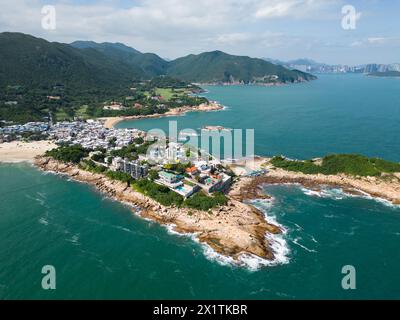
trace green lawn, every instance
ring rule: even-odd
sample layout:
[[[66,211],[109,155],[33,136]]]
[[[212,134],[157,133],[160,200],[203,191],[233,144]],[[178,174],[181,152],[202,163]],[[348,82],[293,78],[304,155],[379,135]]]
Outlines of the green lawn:
[[[66,112],[64,110],[60,109],[56,111],[55,116],[56,120],[59,121],[70,120],[70,116],[68,116]]]
[[[87,110],[88,106],[87,105],[83,105],[77,109],[75,113],[76,116],[84,119],[88,119],[90,117],[87,114]]]
[[[186,94],[186,89],[180,89],[162,88],[157,88],[156,90],[156,94],[162,96],[165,100],[170,101],[174,95],[181,96],[182,96]]]

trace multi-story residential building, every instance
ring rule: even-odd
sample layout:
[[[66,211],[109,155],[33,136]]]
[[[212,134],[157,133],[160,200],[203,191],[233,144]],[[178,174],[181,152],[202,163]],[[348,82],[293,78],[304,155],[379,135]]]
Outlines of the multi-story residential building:
[[[148,169],[149,171],[148,165],[143,165],[139,163],[141,162],[135,161],[128,161],[118,157],[114,158],[112,162],[112,166],[117,170],[130,174],[134,179],[138,179],[146,177],[148,174]]]

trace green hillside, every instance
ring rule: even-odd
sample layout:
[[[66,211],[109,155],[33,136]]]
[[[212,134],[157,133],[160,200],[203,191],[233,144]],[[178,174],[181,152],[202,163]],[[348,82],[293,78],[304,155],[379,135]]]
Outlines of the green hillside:
[[[90,41],[76,41],[70,44],[72,47],[84,50],[93,49],[100,52],[116,63],[124,63],[134,70],[144,78],[149,79],[156,76],[166,74],[166,70],[168,62],[164,60],[155,54],[151,53],[144,53],[120,43],[98,43]]]
[[[316,78],[312,75],[295,70],[289,70],[281,66],[266,61],[262,59],[252,58],[244,56],[236,56],[227,54],[220,51],[208,52],[197,55],[191,55],[168,62],[154,54],[148,53],[144,54],[134,49],[118,44],[87,42],[80,41],[70,44],[77,48],[84,49],[91,48],[103,53],[116,62],[122,62],[135,68],[139,68],[148,79],[158,75],[167,75],[179,79],[191,82],[238,82],[251,83],[255,82],[262,83],[275,83],[294,82],[304,80],[312,80]]]
[[[143,53],[120,43],[99,43],[84,41],[73,42],[71,45],[48,41],[25,34],[5,32],[0,34],[0,120],[9,120],[21,123],[29,121],[46,119],[51,115],[57,120],[70,119],[76,116],[85,117],[148,114],[161,112],[187,104],[205,102],[198,98],[190,97],[187,92],[199,92],[200,88],[190,85],[190,82],[201,82],[284,83],[316,79],[312,75],[298,71],[292,71],[260,59],[231,55],[218,51],[192,55],[169,62],[152,53]],[[122,112],[114,112],[103,110],[105,102],[110,103],[116,100],[128,108]],[[162,95],[160,100],[153,95]]]
[[[110,59],[99,51],[92,49],[80,50],[72,47],[66,44],[56,43],[51,43],[45,40],[18,33],[0,33],[0,83],[0,87],[15,85],[33,87],[61,85],[82,89],[87,88],[99,87],[120,86],[129,84],[133,80],[143,77],[142,71],[132,69],[129,65]]]
[[[257,82],[262,83],[279,82],[291,82],[316,79],[312,75],[298,71],[293,71],[260,59],[231,55],[218,51],[186,56],[169,62],[152,53],[142,53],[134,49],[119,43],[98,43],[87,41],[77,41],[70,45],[52,42],[19,33],[7,33],[0,33],[0,86],[19,85],[32,87],[37,86],[48,86],[60,84],[81,89],[88,88],[116,87],[125,86],[134,80],[143,79],[150,79],[156,76],[165,75],[191,82]]]
[[[293,82],[301,80],[312,80],[316,78],[309,74],[298,71],[293,71],[260,59],[243,56],[238,56],[230,55],[220,51],[213,51],[204,53],[197,55],[191,55],[177,59],[171,62],[168,68],[168,75],[184,80],[195,82],[233,82],[242,81],[246,83],[253,82],[267,83],[270,82]],[[278,76],[275,80],[273,76]]]

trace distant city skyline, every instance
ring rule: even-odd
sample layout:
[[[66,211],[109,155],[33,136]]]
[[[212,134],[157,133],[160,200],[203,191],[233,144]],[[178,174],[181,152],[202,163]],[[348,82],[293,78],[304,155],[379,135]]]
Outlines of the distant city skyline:
[[[0,32],[6,31],[27,33],[47,40],[68,43],[78,40],[89,40],[99,42],[121,42],[142,52],[153,52],[166,59],[173,59],[190,54],[196,54],[206,51],[220,50],[232,54],[263,58],[270,58],[284,61],[305,58],[311,59],[321,63],[355,65],[372,63],[387,64],[400,62],[400,23],[398,16],[400,9],[400,1],[354,0],[225,0],[214,1],[208,0],[138,0],[134,1],[122,0],[113,1],[109,0],[16,0],[0,2]],[[55,6],[56,14],[56,27],[53,31],[44,29],[41,23],[44,16],[41,9],[47,5]],[[350,6],[355,9],[355,28],[343,28],[342,19],[347,13],[342,13],[343,6]]]

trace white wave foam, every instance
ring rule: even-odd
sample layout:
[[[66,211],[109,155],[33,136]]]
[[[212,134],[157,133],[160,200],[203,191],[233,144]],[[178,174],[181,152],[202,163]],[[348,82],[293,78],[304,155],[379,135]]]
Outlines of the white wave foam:
[[[386,199],[377,197],[373,197],[369,196],[368,199],[371,199],[384,205],[385,206],[397,209],[400,209],[400,205],[398,204],[394,204],[390,201]]]
[[[296,226],[296,231],[302,231],[303,229],[301,226],[296,223],[292,223]]]
[[[271,238],[268,239],[270,246],[274,253],[274,260],[264,259],[255,255],[248,253],[239,255],[238,260],[236,260],[231,257],[220,254],[214,250],[207,244],[202,244],[203,249],[203,253],[209,260],[214,261],[223,266],[242,267],[247,269],[250,271],[257,271],[263,267],[274,266],[283,264],[287,264],[289,260],[288,256],[289,252],[286,241],[282,236],[275,236],[273,239]]]
[[[121,226],[116,226],[112,225],[113,228],[114,226],[114,228],[125,232],[132,233],[132,230],[129,229]]]
[[[321,192],[313,190],[308,189],[304,187],[299,188],[301,189],[301,190],[305,195],[312,196],[322,197],[322,196]]]
[[[255,206],[263,212],[266,221],[277,226],[282,230],[282,234],[275,234],[267,233],[265,237],[268,242],[273,253],[275,258],[271,262],[270,260],[260,259],[263,261],[258,261],[258,267],[285,264],[289,263],[290,250],[287,242],[285,236],[287,233],[287,229],[281,224],[277,220],[276,216],[271,213],[270,209],[273,205],[274,201],[274,197],[270,199],[256,200],[252,202]],[[254,258],[249,265],[251,266],[255,263]]]
[[[336,200],[341,200],[347,198],[362,198],[375,201],[392,208],[400,208],[400,205],[393,204],[392,202],[386,199],[378,197],[371,196],[371,195],[361,190],[357,189],[353,189],[357,194],[346,192],[341,188],[335,188],[325,187],[318,191],[305,188],[306,187],[301,187],[301,189],[305,195],[312,196],[316,196],[322,198],[328,198]]]
[[[49,223],[50,222],[43,217],[41,217],[38,221],[39,223],[47,226]]]
[[[71,242],[76,243],[78,243],[79,239],[80,239],[79,234],[76,234],[72,236],[71,241]]]
[[[71,238],[67,238],[66,241],[70,242],[75,245],[79,245],[79,243],[80,235],[78,234],[74,234]]]
[[[288,263],[288,259],[287,257],[289,250],[286,245],[286,242],[281,235],[275,236],[268,236],[267,239],[270,244],[270,246],[274,253],[275,257],[273,261],[261,258],[252,254],[241,254],[237,260],[233,259],[232,257],[223,255],[215,251],[211,246],[206,243],[200,242],[197,237],[198,233],[183,233],[175,231],[176,224],[167,224],[163,225],[167,230],[169,234],[175,235],[181,237],[188,237],[201,246],[205,257],[211,261],[213,261],[223,266],[242,267],[246,268],[251,271],[257,271],[262,267]]]
[[[301,191],[306,195],[311,196],[315,196],[321,198],[327,198],[337,200],[341,200],[347,197],[353,196],[348,193],[346,193],[340,188],[330,188],[326,187],[319,190],[314,190],[303,187],[300,187]]]
[[[296,237],[298,238],[295,238],[292,242],[298,246],[309,252],[316,253],[317,251],[313,249],[311,249],[300,243],[299,241],[303,239],[300,237]]]

